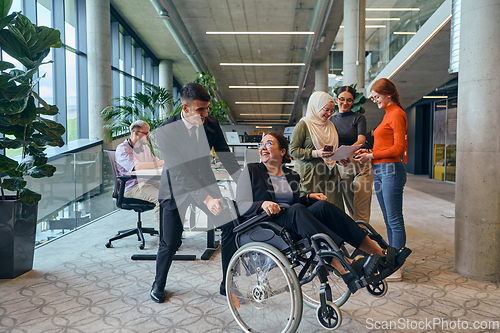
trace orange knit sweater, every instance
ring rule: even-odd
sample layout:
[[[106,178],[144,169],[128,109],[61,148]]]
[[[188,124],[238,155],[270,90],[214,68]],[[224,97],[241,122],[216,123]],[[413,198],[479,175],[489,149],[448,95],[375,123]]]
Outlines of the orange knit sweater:
[[[374,139],[372,164],[397,162],[401,161],[399,156],[404,155],[404,161],[406,164],[407,138],[407,120],[406,113],[397,104],[393,103],[385,108],[386,113],[380,125],[374,130]]]

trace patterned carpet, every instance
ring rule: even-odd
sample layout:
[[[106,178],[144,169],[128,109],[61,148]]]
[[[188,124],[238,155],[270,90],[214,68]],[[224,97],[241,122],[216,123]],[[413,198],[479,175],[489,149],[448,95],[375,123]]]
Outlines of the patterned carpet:
[[[106,249],[104,243],[118,229],[123,229],[123,221],[132,221],[133,213],[120,211],[36,250],[34,270],[16,279],[0,281],[0,332],[31,333],[65,332],[72,333],[108,332],[135,333],[158,332],[242,332],[230,313],[225,297],[219,295],[219,284],[221,280],[220,255],[218,251],[210,261],[174,261],[167,283],[168,301],[162,304],[152,303],[149,293],[155,270],[154,261],[133,261],[129,258],[135,253],[156,253],[158,238],[147,236],[146,250],[140,251],[136,240],[132,237],[114,242],[114,248]],[[409,247],[414,251],[404,267],[404,283],[389,283],[389,292],[385,297],[375,298],[362,289],[353,295],[342,308],[343,322],[338,332],[483,332],[500,331],[500,327],[490,331],[486,325],[500,325],[500,285],[472,280],[459,276],[453,269],[453,224],[454,207],[452,203],[406,188],[405,193],[405,214]],[[179,254],[196,254],[199,259],[206,242],[204,234],[192,235],[188,233]],[[303,316],[298,332],[323,332],[316,319],[315,310],[304,306]],[[383,234],[384,226],[378,205],[374,197],[372,225]],[[144,214],[147,226],[154,218],[153,214]]]

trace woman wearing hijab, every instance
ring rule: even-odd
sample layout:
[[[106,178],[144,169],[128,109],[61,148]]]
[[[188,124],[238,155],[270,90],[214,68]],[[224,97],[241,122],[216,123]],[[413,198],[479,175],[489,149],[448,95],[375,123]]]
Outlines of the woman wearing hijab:
[[[329,159],[337,148],[339,141],[337,131],[333,123],[329,119],[333,114],[335,107],[334,98],[325,92],[316,92],[311,95],[308,103],[306,116],[301,119],[294,129],[291,137],[290,148],[290,154],[297,160],[294,166],[294,170],[300,175],[302,188],[307,193],[323,193],[327,196],[327,201],[332,203],[344,211],[344,206],[340,189],[338,170],[336,166],[336,161]]]

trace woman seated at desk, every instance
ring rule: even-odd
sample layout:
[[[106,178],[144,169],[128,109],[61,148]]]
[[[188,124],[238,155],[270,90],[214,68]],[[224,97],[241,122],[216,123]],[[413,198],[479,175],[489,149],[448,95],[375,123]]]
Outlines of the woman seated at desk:
[[[236,200],[241,216],[247,219],[263,211],[267,212],[272,221],[285,228],[294,240],[320,233],[327,234],[339,247],[345,242],[370,254],[377,254],[385,258],[385,252],[368,237],[358,224],[336,206],[326,201],[326,196],[321,193],[313,193],[300,197],[300,176],[296,173],[282,165],[290,161],[288,154],[288,142],[279,132],[271,132],[262,138],[259,148],[261,163],[251,163],[246,166],[238,181]],[[394,270],[403,263],[412,250],[405,248],[394,251]],[[338,260],[334,258],[332,264],[341,274],[348,286],[356,277],[345,270]],[[357,271],[357,263],[363,265],[365,257],[352,264]]]

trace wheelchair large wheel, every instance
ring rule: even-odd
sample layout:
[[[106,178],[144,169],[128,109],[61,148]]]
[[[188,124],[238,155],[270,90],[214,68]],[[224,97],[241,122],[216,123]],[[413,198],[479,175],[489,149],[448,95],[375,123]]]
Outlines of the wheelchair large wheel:
[[[330,287],[332,295],[332,302],[340,308],[350,297],[351,293],[347,286],[344,282],[340,275],[331,265],[326,265],[329,273],[328,278],[328,283]],[[310,307],[316,309],[320,304],[320,293],[321,283],[317,274],[312,281],[301,286],[303,298],[303,301]],[[295,268],[297,275],[302,270],[303,266],[301,265]],[[314,263],[308,270],[306,274],[311,274],[315,266]]]
[[[287,258],[279,250],[267,244],[254,242],[241,247],[233,256],[229,264],[226,281],[226,293],[230,309],[235,319],[241,328],[247,332],[295,332],[300,323],[302,315],[302,297],[300,284]]]

